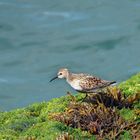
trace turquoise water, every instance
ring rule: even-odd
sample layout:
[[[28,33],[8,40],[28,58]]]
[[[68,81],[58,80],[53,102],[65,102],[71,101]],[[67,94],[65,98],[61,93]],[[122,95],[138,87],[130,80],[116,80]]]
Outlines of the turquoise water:
[[[140,0],[119,0],[115,1],[109,0],[79,0],[75,1],[63,0],[18,0],[0,0],[0,110],[9,110],[11,109],[25,106],[35,102],[46,101],[51,99],[51,98],[63,96],[68,91],[74,92],[74,90],[69,87],[64,80],[57,80],[51,83],[48,82],[56,73],[60,67],[67,67],[74,72],[85,72],[96,75],[108,80],[115,80],[118,82],[125,80],[132,75],[140,71]]]

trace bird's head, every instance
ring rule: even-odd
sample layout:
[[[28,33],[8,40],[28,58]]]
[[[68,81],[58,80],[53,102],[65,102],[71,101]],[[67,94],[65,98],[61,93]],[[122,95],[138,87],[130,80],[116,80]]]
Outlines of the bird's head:
[[[67,77],[69,72],[67,68],[63,68],[59,69],[59,70],[57,74],[57,76],[56,76],[50,80],[50,82],[58,78],[66,78]]]

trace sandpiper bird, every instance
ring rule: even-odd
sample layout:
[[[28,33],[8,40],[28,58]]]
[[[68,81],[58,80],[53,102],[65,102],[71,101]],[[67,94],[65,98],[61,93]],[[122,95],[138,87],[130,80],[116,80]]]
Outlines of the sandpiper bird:
[[[52,78],[50,81],[50,82],[58,78],[65,78],[68,83],[73,88],[77,91],[79,92],[86,93],[86,97],[87,95],[87,93],[94,93],[101,89],[102,89],[111,85],[117,82],[113,81],[109,81],[103,80],[97,77],[93,76],[89,74],[80,73],[78,74],[72,73],[66,68],[60,68],[58,72],[56,77]]]

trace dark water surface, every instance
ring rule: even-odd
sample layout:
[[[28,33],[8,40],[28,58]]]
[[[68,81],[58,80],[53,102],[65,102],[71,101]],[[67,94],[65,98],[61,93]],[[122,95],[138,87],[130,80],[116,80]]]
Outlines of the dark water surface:
[[[50,84],[48,81],[52,78],[60,67],[67,67],[75,72],[85,72],[97,75],[108,80],[116,80],[120,82],[126,79],[132,75],[140,71],[140,0],[116,0],[118,1],[107,0],[62,0],[0,0],[0,110],[9,110],[15,108],[22,107],[35,102],[45,101],[55,97],[59,97],[65,95],[67,91],[73,91],[65,82],[64,80],[56,81]]]

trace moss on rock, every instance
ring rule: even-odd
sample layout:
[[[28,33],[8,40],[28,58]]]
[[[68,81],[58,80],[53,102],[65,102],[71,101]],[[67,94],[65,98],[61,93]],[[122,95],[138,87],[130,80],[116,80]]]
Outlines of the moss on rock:
[[[133,95],[135,93],[140,92],[140,73],[137,74],[133,76],[129,79],[128,80],[121,83],[120,83],[119,87],[123,92],[126,96]]]
[[[13,110],[9,112],[0,112],[0,139],[5,140],[26,139],[24,140],[29,139],[50,140],[62,137],[71,137],[71,139],[83,139],[81,138],[90,139],[95,139],[95,136],[86,131],[82,131],[79,129],[77,129],[67,126],[64,124],[57,121],[54,121],[49,118],[49,114],[52,113],[57,113],[64,112],[67,108],[71,98],[70,96],[65,96],[63,97],[57,98],[50,100],[52,101],[46,102],[36,103],[24,108],[18,109]],[[140,90],[140,74],[137,74],[128,80],[124,82],[123,82],[118,86],[123,92],[126,96],[129,96],[139,92]],[[135,102],[133,106],[133,108],[123,108],[119,110],[121,115],[127,120],[138,121],[138,123],[140,119],[137,114],[138,113],[140,112],[140,104],[139,102]],[[132,138],[132,137],[128,131],[126,131],[122,134],[120,138],[123,139],[127,137]],[[75,96],[77,101],[81,98],[82,98],[83,94],[78,94]]]

